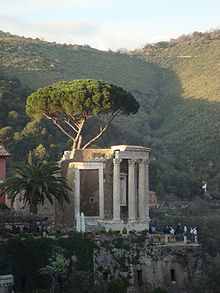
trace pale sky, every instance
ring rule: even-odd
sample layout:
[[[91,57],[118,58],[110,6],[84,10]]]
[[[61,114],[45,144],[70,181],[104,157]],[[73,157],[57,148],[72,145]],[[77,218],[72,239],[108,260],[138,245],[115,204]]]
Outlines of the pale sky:
[[[49,41],[55,41],[59,43],[88,45],[103,50],[125,48],[130,49],[141,48],[144,44],[166,40],[196,31],[204,32],[219,28],[220,22],[220,0],[130,0],[0,0],[0,30],[25,37],[39,38]]]

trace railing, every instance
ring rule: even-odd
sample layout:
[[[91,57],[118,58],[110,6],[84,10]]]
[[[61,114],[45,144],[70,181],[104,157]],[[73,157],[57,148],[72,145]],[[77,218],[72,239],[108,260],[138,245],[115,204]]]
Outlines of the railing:
[[[192,237],[188,237],[185,235],[177,234],[179,235],[161,234],[149,234],[149,236],[150,240],[154,243],[166,244],[171,243],[182,243],[186,244],[191,243],[198,243],[197,235],[195,235]]]

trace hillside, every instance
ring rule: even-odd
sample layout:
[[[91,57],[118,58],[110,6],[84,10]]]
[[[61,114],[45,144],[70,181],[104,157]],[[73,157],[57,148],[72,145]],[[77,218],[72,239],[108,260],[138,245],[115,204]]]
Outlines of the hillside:
[[[0,64],[5,75],[18,77],[24,87],[35,89],[61,80],[69,80],[81,78],[91,78],[102,79],[120,86],[132,92],[141,103],[142,106],[138,115],[126,118],[126,123],[120,120],[117,122],[124,135],[120,135],[120,143],[140,143],[148,144],[152,140],[153,132],[153,128],[158,126],[162,122],[162,117],[155,123],[150,121],[150,112],[154,112],[153,121],[157,115],[156,107],[160,107],[160,96],[165,95],[162,91],[163,87],[159,85],[163,80],[163,75],[165,70],[161,70],[158,66],[142,61],[138,58],[119,53],[109,52],[102,52],[88,47],[84,47],[76,45],[63,45],[52,43],[44,42],[38,39],[33,39],[15,36],[1,32],[0,37]],[[106,143],[109,144],[119,142],[113,134],[114,139]],[[130,127],[134,131],[130,136]],[[145,136],[142,135],[145,128]],[[169,95],[166,100],[170,100]],[[167,101],[168,105],[171,102]]]
[[[76,45],[62,45],[54,43],[45,42],[38,39],[34,39],[15,36],[8,34],[0,34],[0,54],[1,66],[4,70],[6,74],[18,76],[24,86],[32,87],[34,89],[62,80],[66,80],[88,78],[102,79],[119,85],[132,91],[138,89],[145,92],[150,89],[154,89],[157,85],[157,66],[143,62],[134,57],[123,54],[111,52],[104,52],[93,49],[89,47],[85,47]]]
[[[219,101],[220,99],[219,74],[220,44],[220,30],[209,33],[201,33],[195,32],[190,35],[185,35],[181,36],[177,39],[172,40],[169,42],[161,42],[147,45],[142,49],[129,53],[140,58],[145,61],[160,65],[164,68],[170,69],[174,71],[181,83],[181,86],[183,91],[182,96],[186,98],[205,99],[209,101]]]
[[[219,156],[220,122],[218,116],[220,108],[219,103],[218,67],[219,53],[219,31],[205,34],[195,33],[190,36],[183,36],[178,39],[145,46],[142,50],[138,50],[124,54],[112,52],[104,52],[85,46],[50,43],[36,39],[15,36],[0,31],[0,66],[2,70],[1,81],[8,86],[1,86],[2,96],[0,103],[5,105],[10,100],[10,109],[5,110],[1,107],[0,135],[6,142],[9,149],[14,155],[14,161],[22,160],[26,157],[29,151],[33,151],[43,158],[54,160],[59,158],[63,150],[68,149],[70,145],[67,139],[61,134],[48,122],[40,123],[30,121],[25,115],[25,99],[28,93],[37,88],[62,80],[69,80],[81,78],[91,78],[102,79],[120,86],[132,92],[141,104],[141,109],[137,115],[116,121],[106,135],[97,142],[98,146],[106,146],[119,143],[141,144],[152,147],[151,178],[151,188],[155,190],[160,194],[169,193],[175,193],[180,196],[190,196],[200,193],[201,180],[208,179],[213,193],[217,196],[219,192],[218,179],[220,177],[218,160]],[[13,91],[22,96],[17,102],[20,108],[16,110],[15,95],[11,94],[11,84],[16,76],[21,82],[20,86],[16,85]],[[88,127],[87,136],[93,129],[93,123]]]
[[[219,160],[220,122],[219,118],[220,108],[219,66],[220,54],[220,31],[215,31],[211,33],[199,33],[195,32],[190,35],[184,35],[176,39],[169,42],[162,42],[146,46],[142,49],[129,53],[141,59],[158,65],[166,69],[172,70],[179,82],[180,88],[180,98],[178,103],[172,105],[172,109],[159,130],[155,136],[161,138],[158,142],[162,147],[167,157],[169,153],[176,167],[181,171],[186,169],[189,175],[188,182],[190,182],[192,177],[196,175],[200,181],[205,180],[209,181],[211,192],[218,190],[219,172]],[[170,86],[174,87],[173,81],[167,75],[165,79],[166,84],[164,88]],[[167,178],[168,182],[172,179]]]

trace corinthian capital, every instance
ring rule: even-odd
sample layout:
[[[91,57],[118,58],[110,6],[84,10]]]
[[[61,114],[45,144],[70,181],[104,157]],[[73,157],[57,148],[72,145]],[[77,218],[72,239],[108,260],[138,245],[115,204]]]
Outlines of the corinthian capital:
[[[119,165],[121,163],[122,159],[115,158],[114,160],[113,158],[113,164],[115,165]]]
[[[147,159],[140,159],[139,161],[138,159],[139,166],[147,165],[149,162],[149,160]]]
[[[138,160],[133,159],[129,159],[128,162],[129,167],[130,166],[134,166],[137,161]]]

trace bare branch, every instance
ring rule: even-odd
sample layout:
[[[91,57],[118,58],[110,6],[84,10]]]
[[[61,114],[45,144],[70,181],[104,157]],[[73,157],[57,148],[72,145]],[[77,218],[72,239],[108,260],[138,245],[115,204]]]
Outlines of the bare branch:
[[[85,149],[86,148],[98,139],[107,129],[111,123],[113,119],[117,116],[120,111],[118,110],[112,114],[104,128],[101,128],[100,132],[93,138],[82,147],[82,149]]]
[[[65,130],[57,121],[58,120],[51,117],[45,113],[43,113],[44,116],[49,119],[52,120],[55,125],[66,135],[72,140],[75,141],[75,138],[73,137],[66,131]]]
[[[73,121],[76,127],[79,128],[79,124],[76,120],[73,115],[69,114],[69,115]]]
[[[70,121],[65,119],[64,122],[68,125],[77,133],[79,130],[76,129],[70,122]],[[78,126],[77,125],[77,127],[78,127]]]

